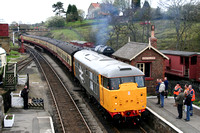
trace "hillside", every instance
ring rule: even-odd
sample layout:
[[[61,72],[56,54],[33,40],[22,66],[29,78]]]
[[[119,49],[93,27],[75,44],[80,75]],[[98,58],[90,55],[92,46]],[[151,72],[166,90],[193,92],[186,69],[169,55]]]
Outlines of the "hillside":
[[[104,26],[101,21],[89,20],[87,20],[82,22],[74,22],[68,23],[66,24],[66,28],[54,30],[51,31],[51,37],[61,40],[65,41],[76,40],[82,40],[94,42],[98,41],[96,39],[101,37],[99,36],[104,36],[103,39],[108,36],[108,35],[104,33],[98,34],[99,30],[103,30],[103,28],[99,28],[99,27]],[[158,40],[158,49],[175,49],[176,41],[176,34],[174,26],[172,21],[166,20],[155,20],[157,21],[152,21],[151,24],[154,24],[156,28],[155,31],[155,35]],[[194,25],[190,31],[186,45],[186,51],[200,51],[199,42],[200,40],[198,35],[195,31],[200,24],[194,24]],[[119,35],[119,47],[120,47],[127,43],[129,37],[124,34],[120,34],[122,35]],[[107,39],[107,45],[109,45],[112,47],[116,50],[117,50],[115,42],[116,38],[116,35],[111,36],[113,37]],[[139,25],[139,22],[136,22],[136,25],[140,34],[142,33],[142,29],[143,29],[141,25]],[[108,26],[108,30],[112,29],[112,26]],[[126,29],[124,25],[122,28]],[[147,42],[147,40],[144,41]],[[104,34],[106,35],[101,35]]]

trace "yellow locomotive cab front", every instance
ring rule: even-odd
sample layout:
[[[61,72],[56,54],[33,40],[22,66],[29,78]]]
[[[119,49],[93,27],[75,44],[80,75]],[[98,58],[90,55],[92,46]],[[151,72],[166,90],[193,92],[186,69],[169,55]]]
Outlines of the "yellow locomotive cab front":
[[[146,87],[139,88],[137,87],[137,83],[124,83],[119,85],[119,89],[117,90],[112,90],[104,89],[104,93],[103,99],[104,97],[103,103],[105,103],[103,106],[110,112],[123,112],[131,110],[136,110],[134,111],[145,109],[146,107]]]

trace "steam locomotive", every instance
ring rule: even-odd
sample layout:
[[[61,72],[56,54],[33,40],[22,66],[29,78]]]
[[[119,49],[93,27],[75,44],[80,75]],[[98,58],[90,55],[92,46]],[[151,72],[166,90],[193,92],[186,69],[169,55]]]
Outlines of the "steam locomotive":
[[[30,43],[43,48],[54,55],[58,58],[65,64],[69,71],[73,73],[75,78],[76,78],[88,93],[91,96],[101,105],[102,111],[110,116],[115,120],[124,120],[127,118],[133,118],[140,117],[145,110],[147,101],[146,102],[146,97],[147,91],[144,85],[144,73],[137,68],[128,64],[119,61],[94,51],[82,48],[79,47],[66,42],[64,42],[49,38],[30,35],[23,35],[23,39],[25,43]],[[22,38],[20,36],[19,40]]]

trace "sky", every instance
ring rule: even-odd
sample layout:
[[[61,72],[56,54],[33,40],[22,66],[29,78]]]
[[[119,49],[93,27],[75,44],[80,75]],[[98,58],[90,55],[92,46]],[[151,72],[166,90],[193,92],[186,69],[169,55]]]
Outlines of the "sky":
[[[63,3],[64,4],[63,6],[66,11],[69,4],[73,5],[74,4],[79,9],[81,9],[85,11],[85,14],[87,14],[87,10],[89,7],[91,3],[101,2],[101,0],[1,0],[0,5],[0,23],[6,23],[10,24],[14,21],[18,23],[32,24],[36,23],[45,22],[47,19],[48,18],[55,15],[55,14],[53,11],[52,5],[57,3],[59,1]],[[156,0],[148,0],[149,2],[153,7],[157,7]],[[141,3],[145,2],[143,1],[145,0],[141,0]]]

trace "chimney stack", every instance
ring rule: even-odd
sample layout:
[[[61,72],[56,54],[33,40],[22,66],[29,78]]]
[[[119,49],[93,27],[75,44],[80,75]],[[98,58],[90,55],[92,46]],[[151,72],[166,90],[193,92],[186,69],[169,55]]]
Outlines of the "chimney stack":
[[[152,47],[157,48],[157,38],[155,36],[155,25],[151,25],[151,35],[150,40],[151,46],[154,46]]]

